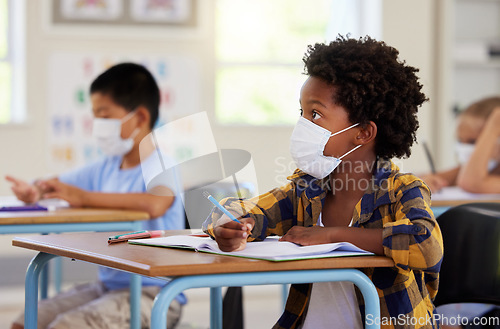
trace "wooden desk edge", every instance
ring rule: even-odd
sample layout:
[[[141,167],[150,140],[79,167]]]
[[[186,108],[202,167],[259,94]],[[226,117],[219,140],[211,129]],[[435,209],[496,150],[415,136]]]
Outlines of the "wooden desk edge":
[[[109,222],[115,222],[136,221],[149,220],[150,216],[147,212],[132,210],[97,208],[65,208],[52,211],[20,212],[0,212],[0,225],[17,225],[40,224],[78,223]]]
[[[485,200],[480,199],[466,200],[468,199],[458,200],[432,200],[431,198],[431,207],[450,207],[471,203],[500,203],[500,200],[496,199],[483,199]]]
[[[105,258],[99,257],[99,255],[91,252],[83,252],[77,249],[65,248],[63,249],[56,245],[53,245],[49,243],[34,245],[32,241],[19,237],[14,237],[11,244],[14,246],[55,255],[96,264],[130,272],[143,275],[151,276],[150,266],[149,265],[131,261],[125,261],[122,259],[109,256]],[[99,258],[99,261],[94,261]]]
[[[12,240],[12,246],[24,248],[79,260],[110,267],[152,277],[165,276],[169,277],[208,274],[235,273],[252,272],[281,271],[307,269],[358,268],[381,267],[393,267],[394,263],[392,259],[384,256],[364,256],[329,258],[325,258],[291,261],[273,262],[264,260],[244,259],[237,257],[200,253],[197,255],[205,255],[209,257],[220,259],[222,263],[215,266],[205,263],[153,266],[141,262],[137,262],[114,257],[66,247],[62,247],[49,243],[34,242],[28,238],[17,237]],[[167,249],[172,253],[189,253],[194,255],[194,251],[174,249]],[[131,246],[135,248],[153,248],[142,246]],[[358,263],[361,257],[363,260],[362,266]],[[300,265],[307,262],[307,266],[301,267]],[[225,270],[220,270],[221,265]],[[333,261],[335,266],[331,267]]]

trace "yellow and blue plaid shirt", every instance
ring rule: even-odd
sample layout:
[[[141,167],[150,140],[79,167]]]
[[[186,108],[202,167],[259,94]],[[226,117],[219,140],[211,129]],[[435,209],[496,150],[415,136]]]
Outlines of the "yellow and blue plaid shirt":
[[[394,268],[366,268],[361,270],[373,281],[380,297],[381,319],[372,319],[381,323],[381,328],[438,328],[438,324],[433,322],[434,306],[432,302],[438,290],[439,272],[443,254],[443,242],[439,227],[430,208],[430,192],[427,186],[418,178],[413,175],[400,173],[399,168],[390,161],[379,159],[371,185],[353,210],[353,227],[372,228],[383,228],[383,252],[395,262]],[[330,189],[328,179],[318,180],[298,170],[289,179],[289,183],[253,199],[243,200],[232,198],[225,199],[221,203],[227,208],[255,220],[255,225],[249,240],[261,240],[270,235],[284,235],[291,227],[296,225],[308,227],[316,225],[326,194]],[[300,328],[307,310],[313,284],[292,284],[284,312],[273,328]],[[222,215],[217,209],[212,214],[204,224],[204,230],[213,236],[213,223]],[[361,294],[357,291],[361,312],[364,313]]]

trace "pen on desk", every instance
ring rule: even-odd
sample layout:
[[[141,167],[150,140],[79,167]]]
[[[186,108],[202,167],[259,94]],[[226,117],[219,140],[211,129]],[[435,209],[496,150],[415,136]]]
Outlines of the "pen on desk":
[[[436,172],[436,171],[433,159],[429,148],[426,142],[424,141],[422,141],[422,143],[426,157],[429,163],[431,171],[434,175]]]
[[[140,231],[123,234],[108,237],[108,243],[113,243],[127,241],[131,239],[151,238],[163,236],[165,232],[160,230],[155,230],[157,231]]]
[[[232,220],[237,222],[241,224],[241,222],[232,214],[227,210],[216,200],[207,192],[205,191],[204,190],[203,195],[219,209],[225,214]]]

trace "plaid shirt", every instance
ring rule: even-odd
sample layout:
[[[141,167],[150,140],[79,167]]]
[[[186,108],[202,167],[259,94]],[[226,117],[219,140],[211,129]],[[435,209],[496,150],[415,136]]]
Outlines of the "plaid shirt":
[[[396,265],[392,268],[366,268],[361,270],[373,281],[380,297],[381,319],[371,319],[380,321],[382,328],[438,328],[438,324],[433,322],[434,306],[432,302],[437,293],[440,267],[443,253],[443,242],[439,227],[430,208],[430,191],[422,181],[413,175],[400,173],[398,167],[388,160],[378,160],[376,169],[371,186],[356,205],[353,214],[353,227],[372,228],[383,228],[383,247],[385,255],[393,260]],[[261,240],[270,235],[283,235],[293,226],[297,225],[306,227],[315,225],[321,212],[324,199],[330,188],[328,179],[318,180],[298,170],[289,179],[290,183],[253,199],[243,200],[228,198],[221,203],[227,208],[255,220],[255,226],[248,241]],[[292,284],[284,312],[273,328],[300,328],[307,310],[313,284]],[[211,215],[204,224],[204,229],[213,236],[213,224],[221,215],[217,209]],[[361,312],[365,314],[361,294],[357,291]]]

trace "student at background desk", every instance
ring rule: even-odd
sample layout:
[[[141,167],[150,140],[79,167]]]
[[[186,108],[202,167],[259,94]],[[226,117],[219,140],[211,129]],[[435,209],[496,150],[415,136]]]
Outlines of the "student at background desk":
[[[449,170],[421,176],[434,193],[432,195],[432,207],[436,218],[451,207],[464,203],[477,202],[500,202],[500,97],[489,97],[473,103],[460,114],[456,131],[457,139],[457,144],[456,148],[459,166]],[[472,318],[490,310],[494,306],[474,303],[468,304],[452,304],[440,306],[437,312],[448,318],[455,318],[459,315],[463,318]],[[455,327],[443,326],[443,328],[459,328],[459,326]]]
[[[167,186],[171,193],[167,196],[155,196],[147,193],[141,169],[141,155],[139,151],[139,144],[151,131],[158,118],[160,97],[159,89],[151,73],[145,67],[131,63],[123,63],[112,67],[96,78],[91,85],[90,90],[94,119],[93,133],[106,157],[96,162],[49,180],[39,181],[32,185],[9,176],[7,178],[12,184],[12,190],[20,200],[28,203],[35,202],[42,198],[59,198],[67,201],[71,206],[139,210],[146,211],[152,219],[143,222],[143,228],[149,230],[184,229],[184,212],[181,200],[173,194],[180,192],[178,182],[173,177],[171,186]],[[130,319],[129,294],[128,288],[131,274],[103,267],[99,267],[99,282],[82,285],[54,297],[40,302],[39,309],[38,328],[70,328],[85,327],[92,322],[92,328],[108,328],[110,324],[118,328],[127,328]],[[142,313],[141,324],[147,325],[154,297],[166,282],[149,278],[142,278],[143,292],[141,299],[141,306],[150,308]],[[169,328],[174,328],[180,317],[181,307],[185,302],[185,296],[179,295],[171,305],[169,311]],[[22,328],[24,315],[20,315],[15,321],[11,328]],[[151,155],[142,162],[143,166],[153,159]]]
[[[456,185],[467,192],[478,193],[500,194],[500,97],[489,97],[472,104],[458,117],[457,133],[457,144],[456,148],[459,165],[452,169],[421,176],[434,193],[439,191],[444,187]]]

